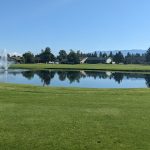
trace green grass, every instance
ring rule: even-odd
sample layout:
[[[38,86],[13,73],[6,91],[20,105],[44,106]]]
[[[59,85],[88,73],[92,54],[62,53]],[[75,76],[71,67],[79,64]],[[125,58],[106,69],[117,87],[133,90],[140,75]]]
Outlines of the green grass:
[[[89,89],[67,88],[48,88],[24,85],[0,84],[0,149],[3,150],[39,150],[105,150],[135,150],[139,149],[146,150],[150,149],[150,89]]]
[[[25,69],[77,69],[94,70],[105,70],[109,71],[107,70],[116,71],[137,71],[150,72],[150,65],[122,65],[114,64],[116,65],[106,64],[83,64],[73,65],[57,64],[15,64],[11,66],[11,68],[16,69],[16,68]]]

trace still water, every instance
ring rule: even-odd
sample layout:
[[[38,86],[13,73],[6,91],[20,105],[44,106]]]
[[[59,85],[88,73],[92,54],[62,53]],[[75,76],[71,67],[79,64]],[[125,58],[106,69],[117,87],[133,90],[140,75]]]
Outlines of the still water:
[[[40,70],[36,71],[28,70],[10,70],[6,72],[1,70],[0,73],[0,82],[10,83],[23,84],[28,84],[44,86],[66,87],[75,87],[96,88],[149,88],[150,86],[150,74],[136,73],[128,73],[114,72],[106,71],[108,72],[100,71],[88,71],[82,70],[78,71],[56,70]]]

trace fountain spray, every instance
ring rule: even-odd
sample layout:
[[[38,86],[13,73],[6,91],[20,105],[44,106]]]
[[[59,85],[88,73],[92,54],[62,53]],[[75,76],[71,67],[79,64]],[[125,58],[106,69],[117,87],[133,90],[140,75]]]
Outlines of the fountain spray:
[[[5,48],[2,53],[0,55],[0,68],[5,70],[6,72],[8,70],[8,66],[7,53]]]

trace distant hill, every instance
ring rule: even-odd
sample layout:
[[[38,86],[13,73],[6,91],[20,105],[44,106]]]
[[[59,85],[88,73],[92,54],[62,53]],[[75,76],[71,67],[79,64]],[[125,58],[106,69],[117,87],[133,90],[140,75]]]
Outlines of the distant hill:
[[[99,56],[99,54],[100,52],[108,54],[110,54],[111,51],[112,51],[113,54],[115,54],[120,51],[122,52],[125,57],[127,54],[127,53],[134,54],[139,53],[137,54],[142,54],[146,53],[147,50],[134,49],[132,50],[116,50],[104,51],[96,51]]]

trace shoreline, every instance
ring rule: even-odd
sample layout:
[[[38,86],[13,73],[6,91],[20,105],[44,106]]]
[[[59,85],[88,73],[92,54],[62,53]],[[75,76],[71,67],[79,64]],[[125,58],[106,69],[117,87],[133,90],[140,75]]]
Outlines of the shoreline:
[[[77,71],[77,70],[94,71],[112,71],[119,72],[136,73],[150,73],[150,66],[146,65],[119,65],[103,64],[82,64],[74,65],[58,64],[15,64],[11,66],[10,65],[10,69],[25,69],[40,70],[47,69],[64,70],[73,70]]]

